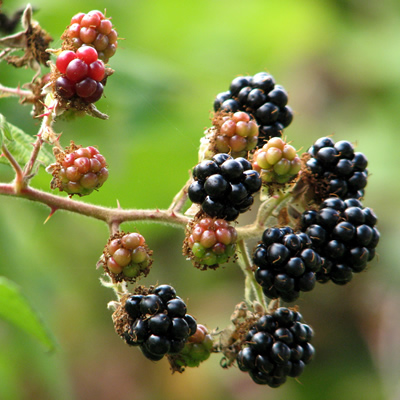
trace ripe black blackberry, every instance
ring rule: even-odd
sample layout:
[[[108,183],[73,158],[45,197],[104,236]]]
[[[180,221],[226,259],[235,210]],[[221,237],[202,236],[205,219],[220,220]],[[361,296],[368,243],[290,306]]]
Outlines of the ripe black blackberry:
[[[291,122],[293,118],[293,114],[291,108],[287,105],[288,97],[287,93],[283,87],[275,84],[274,78],[269,74],[265,72],[261,72],[251,76],[241,76],[237,77],[231,82],[229,90],[218,94],[214,102],[214,111],[220,111],[218,110],[233,112],[240,111],[244,111],[252,114],[260,126],[258,144],[262,146],[266,140],[272,137],[281,137],[283,131]]]
[[[268,297],[274,299],[279,297],[283,300],[289,302],[295,301],[299,296],[301,291],[309,291],[314,288],[316,281],[316,275],[321,267],[321,257],[311,247],[312,242],[306,233],[299,233],[295,234],[289,226],[284,228],[269,228],[265,230],[262,236],[262,242],[258,244],[253,255],[253,263],[258,267],[255,273],[255,277],[258,283],[262,286],[264,294]]]
[[[366,157],[361,152],[355,152],[352,144],[347,141],[340,141],[335,143],[330,137],[323,137],[318,139],[308,151],[311,157],[306,164],[311,173],[315,175],[319,193],[323,199],[334,195],[343,199],[350,198],[361,199],[364,195],[364,189],[367,185],[368,173],[367,166],[368,162]]]
[[[123,314],[127,322],[122,330],[118,332],[123,339],[131,346],[139,346],[143,354],[150,360],[157,361],[161,359],[167,354],[175,354],[180,352],[184,348],[188,338],[196,332],[197,328],[196,320],[192,316],[187,313],[186,305],[182,299],[176,295],[175,289],[169,285],[161,285],[143,294],[134,294],[127,298],[124,304]]]
[[[239,352],[237,358],[238,368],[244,372],[248,372],[253,381],[258,384],[266,384],[274,388],[278,387],[285,383],[288,377],[299,377],[307,364],[312,361],[315,352],[313,347],[310,343],[313,336],[313,331],[309,326],[301,322],[302,318],[301,314],[296,311],[283,307],[276,309],[272,314],[267,314],[260,317],[253,327],[251,327],[245,339],[245,346]]]
[[[325,200],[320,206],[319,210],[308,210],[303,213],[301,219],[301,230],[310,236],[312,243],[312,248],[323,258],[322,266],[317,275],[317,281],[324,283],[330,280],[336,284],[342,285],[348,283],[352,278],[354,273],[362,272],[375,255],[375,249],[379,241],[380,235],[376,227],[377,217],[371,209],[363,206],[360,200],[354,199],[342,200],[334,196]]]
[[[188,193],[190,200],[194,203],[201,204],[201,208],[208,216],[220,218],[229,221],[233,221],[242,213],[248,210],[253,203],[253,194],[259,191],[261,187],[261,180],[259,174],[252,169],[251,163],[244,158],[241,157],[234,159],[229,155],[225,153],[219,153],[210,160],[204,160],[194,167],[193,172],[194,182],[189,186]]]

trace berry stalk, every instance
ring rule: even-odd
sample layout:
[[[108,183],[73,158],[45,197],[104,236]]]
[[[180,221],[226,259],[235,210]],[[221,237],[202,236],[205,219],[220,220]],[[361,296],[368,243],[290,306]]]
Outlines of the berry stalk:
[[[257,301],[262,305],[265,310],[267,309],[267,304],[264,297],[261,286],[256,282],[253,271],[251,265],[252,265],[251,260],[248,253],[246,245],[243,239],[237,241],[238,257],[238,263],[243,272],[245,276],[245,301],[250,307],[252,303],[252,295],[254,295],[256,301]]]

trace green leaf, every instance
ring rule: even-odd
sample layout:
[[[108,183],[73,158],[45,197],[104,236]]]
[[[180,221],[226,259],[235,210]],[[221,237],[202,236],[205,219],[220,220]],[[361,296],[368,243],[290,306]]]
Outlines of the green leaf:
[[[0,130],[3,140],[7,140],[7,148],[9,151],[20,165],[24,165],[29,161],[33,148],[32,146],[33,142],[33,138],[19,128],[10,123],[5,120],[4,116],[0,114]],[[54,161],[53,155],[46,148],[42,147],[37,158],[38,161],[47,166]],[[0,163],[8,164],[8,160],[4,157],[0,157]]]
[[[55,344],[53,337],[48,331],[38,315],[33,309],[17,284],[4,277],[0,277],[0,318],[5,320],[16,326],[37,339],[49,350],[54,350]]]

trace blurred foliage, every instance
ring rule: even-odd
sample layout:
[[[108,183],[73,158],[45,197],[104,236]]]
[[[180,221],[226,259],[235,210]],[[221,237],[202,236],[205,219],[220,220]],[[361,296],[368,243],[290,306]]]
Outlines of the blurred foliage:
[[[400,53],[399,49],[400,3],[395,0],[302,0],[250,0],[246,1],[206,0],[197,2],[165,1],[102,2],[91,0],[71,0],[64,2],[33,0],[34,16],[54,38],[53,48],[59,47],[61,34],[74,13],[106,8],[121,38],[118,51],[109,63],[115,71],[104,90],[107,97],[98,102],[98,108],[111,116],[107,122],[88,117],[56,122],[55,130],[63,133],[61,140],[67,146],[71,139],[82,145],[98,145],[110,165],[110,178],[100,191],[82,200],[113,207],[119,202],[123,208],[166,208],[188,177],[188,171],[197,163],[197,146],[210,117],[214,95],[227,89],[234,76],[268,70],[288,91],[295,118],[285,133],[296,148],[305,150],[319,137],[333,134],[335,140],[351,140],[368,157],[370,177],[364,204],[376,210],[383,239],[378,248],[379,255],[367,271],[345,287],[322,285],[302,297],[298,303],[306,322],[314,327],[317,356],[298,381],[292,380],[279,389],[258,386],[235,367],[225,372],[219,365],[220,356],[214,354],[203,366],[172,376],[165,360],[155,364],[147,360],[135,349],[129,349],[114,333],[107,303],[113,299],[110,291],[99,284],[101,273],[94,268],[109,235],[105,224],[81,216],[58,212],[43,226],[49,210],[36,204],[4,197],[0,197],[0,273],[18,284],[57,339],[57,350],[46,354],[37,342],[4,322],[0,321],[0,398],[5,400],[136,399],[222,399],[230,400],[267,398],[275,400],[398,399],[399,343],[400,320],[398,315],[400,279],[398,239],[400,235],[399,185],[396,179],[400,96]],[[152,272],[142,283],[171,283],[188,303],[190,312],[211,329],[226,326],[235,304],[242,300],[243,282],[240,270],[234,264],[216,271],[200,272],[181,256],[182,231],[156,225],[131,223],[122,225],[124,230],[140,230],[156,256]],[[31,118],[29,108],[18,106],[17,99],[0,99],[0,109],[9,122],[34,135],[40,122]],[[31,80],[30,70],[17,70],[3,63],[0,67],[0,82],[13,87]],[[41,170],[32,182],[35,187],[49,191],[50,176]],[[4,0],[3,11],[11,13],[26,4],[19,0]],[[0,181],[9,181],[14,177],[9,167],[0,164]]]

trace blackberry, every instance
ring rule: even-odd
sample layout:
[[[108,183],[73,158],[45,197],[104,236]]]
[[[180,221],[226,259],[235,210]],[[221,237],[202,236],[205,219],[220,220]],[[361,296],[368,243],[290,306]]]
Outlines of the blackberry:
[[[354,273],[362,272],[375,255],[375,249],[379,241],[380,235],[376,227],[377,217],[371,209],[363,206],[360,200],[354,199],[342,200],[336,197],[326,198],[319,209],[306,211],[301,215],[301,230],[310,236],[312,247],[322,258],[322,267],[317,273],[317,281],[324,283],[330,280],[336,284],[342,285],[348,283],[352,278]]]
[[[245,159],[240,157],[235,159],[226,153],[221,153],[216,155],[210,160],[203,161],[194,167],[193,172],[193,176],[194,180],[189,187],[188,192],[190,200],[194,203],[201,204],[201,210],[209,216],[230,221],[236,220],[240,213],[247,211],[253,203],[253,194],[259,191],[261,187],[261,180],[258,173],[251,169],[250,163]]]
[[[268,140],[261,148],[257,149],[253,156],[253,168],[260,173],[261,178],[264,183],[286,183],[294,179],[300,171],[301,167],[301,162],[294,147],[288,144],[280,138],[275,137]]]
[[[93,47],[98,52],[99,58],[106,63],[115,54],[118,43],[117,41],[118,37],[117,33],[109,19],[105,17],[103,13],[97,10],[94,10],[87,13],[79,13],[72,17],[70,24],[63,36],[64,41],[63,47],[67,48],[71,47],[78,49],[85,45]]]
[[[149,273],[152,262],[151,256],[152,252],[148,247],[143,236],[138,233],[132,233],[118,232],[109,238],[108,242],[99,261],[98,266],[102,266],[105,271],[112,279],[115,282],[125,281],[134,282],[141,276],[145,276]]]
[[[218,94],[214,102],[214,111],[220,111],[231,112],[244,111],[254,116],[259,127],[258,145],[262,146],[266,140],[272,137],[282,136],[282,131],[291,123],[293,116],[291,108],[287,105],[288,97],[287,93],[281,85],[276,85],[273,77],[264,71],[251,76],[243,76],[237,77],[231,82],[229,90]]]
[[[275,310],[272,314],[261,316],[255,324],[251,326],[247,335],[244,343],[236,358],[239,369],[244,372],[248,372],[253,381],[258,384],[266,384],[272,387],[278,387],[285,383],[288,377],[297,377],[301,375],[306,365],[311,362],[314,356],[314,349],[310,342],[313,336],[313,331],[309,326],[301,322],[301,314],[296,311],[282,307]]]
[[[262,240],[255,249],[253,255],[253,262],[257,268],[255,272],[255,277],[258,283],[262,286],[264,294],[271,299],[280,298],[285,301],[290,302],[295,301],[299,296],[301,291],[309,291],[314,288],[316,281],[316,275],[321,267],[321,259],[318,253],[311,248],[312,242],[308,235],[303,233],[294,233],[290,227],[284,228],[269,228],[265,230],[262,236]]]
[[[364,195],[365,188],[367,184],[368,174],[367,166],[368,162],[366,157],[361,153],[355,152],[352,144],[347,141],[339,141],[335,143],[331,138],[323,137],[318,139],[308,151],[310,158],[306,164],[308,169],[315,177],[315,184],[319,194],[322,199],[332,196],[336,196],[342,199],[352,198],[361,199]]]
[[[182,351],[189,338],[196,334],[197,328],[197,324],[195,319],[191,315],[186,313],[186,306],[182,299],[177,296],[174,288],[169,285],[162,285],[148,290],[147,293],[129,295],[117,313],[120,320],[127,322],[116,330],[128,345],[135,346],[139,346],[143,354],[150,360],[157,361],[161,359],[167,354],[173,355]]]
[[[70,195],[70,197],[76,194],[80,196],[85,196],[100,188],[108,177],[108,171],[106,161],[104,157],[96,148],[91,146],[84,148],[77,146],[71,141],[71,145],[65,149],[65,152],[57,152],[56,157],[57,163],[53,164],[48,167],[47,171],[53,175],[50,188],[54,189],[58,188],[60,191],[64,191]]]
[[[106,70],[103,61],[99,60],[97,51],[93,47],[87,46],[82,46],[75,52],[68,50],[62,51],[57,58],[56,63],[56,67],[61,75],[57,74],[54,85],[55,92],[64,100],[69,100],[80,99],[87,103],[93,103],[99,100],[103,93],[103,86],[102,82],[105,77]]]
[[[206,217],[192,223],[188,226],[186,238],[184,244],[183,251],[184,255],[188,256],[193,261],[195,266],[201,269],[216,268],[221,264],[228,262],[230,258],[235,254],[237,234],[235,228],[229,225],[227,221],[223,219],[214,219]]]

